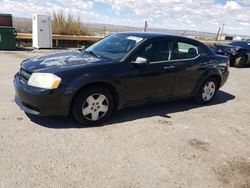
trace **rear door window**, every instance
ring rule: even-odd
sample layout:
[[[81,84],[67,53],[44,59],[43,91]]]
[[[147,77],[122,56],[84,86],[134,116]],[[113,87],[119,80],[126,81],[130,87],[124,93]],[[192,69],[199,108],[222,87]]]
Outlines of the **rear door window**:
[[[186,59],[192,59],[198,57],[200,54],[200,47],[189,43],[183,42],[177,42],[176,48],[174,52],[174,55],[173,60]]]

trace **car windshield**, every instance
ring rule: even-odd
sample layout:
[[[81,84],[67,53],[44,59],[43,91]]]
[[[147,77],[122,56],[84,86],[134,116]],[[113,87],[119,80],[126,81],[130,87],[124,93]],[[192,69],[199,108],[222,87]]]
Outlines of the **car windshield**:
[[[123,34],[116,34],[109,36],[86,49],[85,52],[87,52],[91,53],[96,56],[105,58],[113,60],[120,60],[123,58],[141,42],[144,40],[143,38],[135,36]]]

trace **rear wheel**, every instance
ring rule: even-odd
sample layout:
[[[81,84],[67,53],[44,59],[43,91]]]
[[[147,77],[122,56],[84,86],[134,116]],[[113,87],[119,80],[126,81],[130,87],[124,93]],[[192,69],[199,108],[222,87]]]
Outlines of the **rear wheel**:
[[[214,78],[210,78],[206,80],[202,85],[196,97],[195,98],[196,102],[198,102],[200,104],[207,104],[211,102],[215,96],[217,91],[218,91],[219,85],[217,84],[219,84],[217,80],[217,79]]]
[[[247,63],[247,56],[244,54],[240,54],[236,59],[234,65],[234,66],[239,68],[244,67]]]
[[[100,87],[96,86],[98,87],[91,87],[85,90],[84,89],[79,93],[77,95],[74,100],[72,108],[72,112],[74,117],[77,121],[79,123],[85,126],[94,126],[98,125],[102,123],[110,117],[114,109],[114,102],[113,97],[110,93],[106,88]]]

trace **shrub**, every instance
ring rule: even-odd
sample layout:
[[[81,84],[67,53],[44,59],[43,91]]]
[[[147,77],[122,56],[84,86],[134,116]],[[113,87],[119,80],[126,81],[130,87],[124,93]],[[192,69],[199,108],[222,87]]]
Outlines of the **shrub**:
[[[81,24],[80,17],[79,15],[77,19],[76,19],[69,13],[66,19],[64,15],[61,11],[60,13],[54,13],[53,16],[53,23],[52,21],[53,32],[54,34],[69,35],[78,35],[85,34],[83,30],[83,28]]]

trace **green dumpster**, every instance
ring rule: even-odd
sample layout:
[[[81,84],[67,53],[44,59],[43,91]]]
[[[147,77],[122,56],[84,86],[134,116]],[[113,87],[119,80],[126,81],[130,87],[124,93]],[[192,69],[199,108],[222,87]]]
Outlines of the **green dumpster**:
[[[15,28],[11,27],[1,27],[0,25],[0,50],[15,50],[16,48],[16,35]]]

